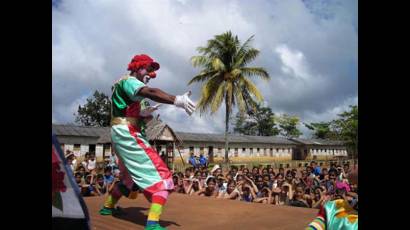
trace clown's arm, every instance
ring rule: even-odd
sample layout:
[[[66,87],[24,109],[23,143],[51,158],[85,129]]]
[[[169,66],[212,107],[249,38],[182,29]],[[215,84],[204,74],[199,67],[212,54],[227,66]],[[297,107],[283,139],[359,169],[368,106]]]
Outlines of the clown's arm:
[[[185,109],[186,112],[190,115],[192,114],[195,109],[195,103],[190,100],[189,97],[191,93],[190,91],[182,95],[173,96],[157,88],[152,88],[145,86],[147,87],[142,87],[139,91],[137,95],[148,98],[154,101],[161,103],[169,104],[173,104],[178,107]]]

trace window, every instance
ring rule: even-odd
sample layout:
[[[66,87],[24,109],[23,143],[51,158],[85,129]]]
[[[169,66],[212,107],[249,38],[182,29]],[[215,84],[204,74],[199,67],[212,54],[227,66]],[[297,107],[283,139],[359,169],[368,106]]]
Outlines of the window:
[[[204,147],[200,147],[200,153],[203,154],[204,154]]]
[[[192,153],[194,153],[194,147],[192,146],[189,147],[189,151],[190,155]]]
[[[80,152],[81,145],[79,144],[75,144],[74,143],[73,152]]]
[[[222,153],[222,148],[218,148],[218,152],[216,153]]]
[[[260,151],[260,148],[257,148],[257,153],[261,152]]]
[[[235,148],[234,151],[234,156],[237,157],[238,157],[238,148]]]
[[[242,152],[245,152],[246,150],[246,148],[242,148]]]
[[[273,154],[273,148],[270,148],[270,155],[272,158]]]
[[[276,152],[279,152],[279,148],[276,148]]]
[[[267,149],[264,149],[263,155],[266,156],[267,156]]]
[[[250,148],[250,155],[254,154],[253,153],[253,148]]]

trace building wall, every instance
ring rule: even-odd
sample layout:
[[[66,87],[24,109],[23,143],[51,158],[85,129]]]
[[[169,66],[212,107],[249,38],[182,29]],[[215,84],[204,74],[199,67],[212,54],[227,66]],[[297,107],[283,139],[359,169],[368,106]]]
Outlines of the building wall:
[[[348,156],[346,148],[345,148],[341,146],[333,147],[335,146],[319,146],[321,147],[315,146],[311,146],[310,148],[309,146],[309,151],[308,155],[306,159],[309,160],[315,160],[313,159],[320,160],[331,160],[341,156],[346,157]]]
[[[258,144],[251,144],[229,143],[229,149],[228,156],[233,159],[234,158],[238,158],[238,161],[240,158],[259,157],[270,157],[276,160],[292,160],[292,148],[297,145],[280,145]],[[225,151],[223,143],[189,142],[185,140],[183,148],[181,148],[181,154],[184,159],[188,159],[190,155],[190,147],[194,147],[193,149],[194,155],[199,156],[202,151],[207,158],[208,156],[209,145],[213,147],[214,158],[220,158],[224,157]]]
[[[112,156],[111,155],[112,151],[111,144],[95,144],[97,138],[81,137],[57,137],[61,145],[64,152],[64,153],[68,150],[73,151],[77,159],[77,160],[82,161],[86,152],[90,152],[90,145],[95,145],[95,152],[97,161],[100,162],[104,161],[104,157]]]

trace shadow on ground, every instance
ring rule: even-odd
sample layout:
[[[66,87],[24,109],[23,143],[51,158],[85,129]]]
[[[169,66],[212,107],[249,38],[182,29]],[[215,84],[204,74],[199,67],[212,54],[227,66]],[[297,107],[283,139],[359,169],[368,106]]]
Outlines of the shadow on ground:
[[[147,208],[141,207],[130,207],[121,209],[124,211],[124,214],[114,216],[114,217],[119,219],[128,221],[138,225],[145,226],[147,218],[147,216],[142,212],[147,210]],[[164,220],[160,219],[160,225],[164,227],[167,227],[171,225],[180,226],[178,223],[171,221]]]

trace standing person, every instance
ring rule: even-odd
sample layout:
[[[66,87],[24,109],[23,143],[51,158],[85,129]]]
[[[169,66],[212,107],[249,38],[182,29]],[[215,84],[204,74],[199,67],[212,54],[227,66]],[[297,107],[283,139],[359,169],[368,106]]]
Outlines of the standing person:
[[[199,159],[199,163],[201,167],[207,167],[208,165],[208,161],[206,157],[204,157],[204,156],[201,152]]]
[[[96,167],[96,160],[95,155],[96,154],[92,153],[91,152],[90,157],[88,160],[87,167],[88,171],[92,172],[95,171]]]
[[[315,176],[319,176],[321,174],[321,170],[320,165],[319,167],[315,161],[312,161],[310,164],[310,165],[312,169],[312,171]]]
[[[67,163],[70,167],[73,173],[74,172],[75,172],[76,167],[75,164],[76,161],[74,161],[75,159],[74,153],[69,150],[67,150],[66,154],[65,158],[66,156]]]
[[[191,152],[190,155],[190,157],[188,161],[189,161],[189,165],[190,163],[195,170],[198,166],[196,161],[196,157],[195,157],[194,153]]]
[[[156,77],[155,71],[159,69],[160,65],[147,55],[143,54],[134,56],[128,66],[129,74],[123,77],[116,82],[113,87],[112,104],[111,136],[113,145],[113,149],[119,160],[120,171],[125,175],[122,179],[123,183],[118,183],[113,192],[108,197],[100,214],[111,214],[114,209],[115,205],[124,193],[128,193],[134,187],[134,183],[141,189],[151,205],[148,215],[145,229],[156,230],[166,229],[159,225],[159,218],[162,212],[163,207],[168,198],[169,191],[174,190],[174,185],[172,175],[167,166],[162,160],[157,152],[151,147],[145,134],[146,124],[149,120],[153,118],[152,114],[158,107],[152,106],[142,101],[147,98],[160,103],[173,104],[178,107],[182,108],[190,115],[195,111],[195,104],[189,99],[190,91],[182,95],[177,96],[171,95],[157,88],[152,88],[147,86],[148,82]]]
[[[89,158],[89,154],[87,151],[84,156],[84,159],[81,163],[85,170],[88,171],[87,167]]]

